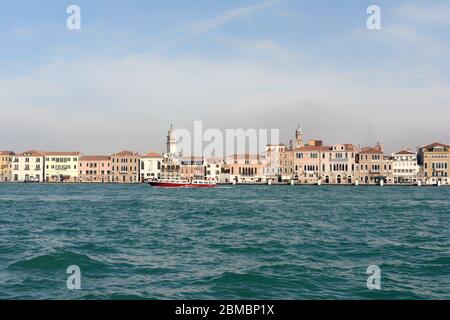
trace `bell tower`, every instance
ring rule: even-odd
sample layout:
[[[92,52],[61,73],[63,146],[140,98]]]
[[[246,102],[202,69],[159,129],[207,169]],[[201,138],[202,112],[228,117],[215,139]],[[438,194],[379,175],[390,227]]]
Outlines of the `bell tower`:
[[[298,125],[298,126],[295,133],[295,141],[294,148],[299,148],[304,146],[303,141],[302,132],[302,128],[301,130],[300,125]]]
[[[169,131],[168,129],[167,142],[167,153],[170,154],[174,154],[177,152],[176,143],[176,139],[173,130],[173,125],[171,124]]]

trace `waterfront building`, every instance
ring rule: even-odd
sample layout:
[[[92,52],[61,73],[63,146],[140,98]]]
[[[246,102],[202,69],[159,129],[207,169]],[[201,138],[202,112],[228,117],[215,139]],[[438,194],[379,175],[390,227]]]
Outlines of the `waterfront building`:
[[[238,183],[261,183],[266,181],[264,173],[264,164],[263,159],[260,155],[244,154],[235,154],[226,157],[225,162],[226,167],[229,171],[231,181]]]
[[[178,157],[168,153],[164,154],[162,163],[161,168],[161,179],[179,180],[180,178],[180,165],[181,165],[179,157]]]
[[[10,151],[0,151],[0,182],[10,182],[11,180],[12,163],[14,154],[14,152]]]
[[[384,155],[382,145],[378,143],[376,147],[366,147],[361,149],[357,155],[358,174],[358,178],[361,183],[366,184],[377,184],[382,181],[385,183],[393,183],[393,158]]]
[[[43,153],[39,151],[33,150],[20,153],[13,156],[12,162],[11,177],[13,182],[44,182],[44,171],[45,157]]]
[[[44,172],[45,176],[44,181],[47,182],[79,182],[79,159],[82,153],[78,152],[43,152],[45,159],[45,163]]]
[[[112,182],[111,173],[112,166],[111,157],[107,155],[87,155],[85,156],[81,156],[79,162],[79,181],[85,183],[105,183]]]
[[[145,182],[150,180],[161,179],[161,168],[163,160],[163,155],[155,152],[150,152],[140,157],[139,164],[140,162],[140,182]]]
[[[418,163],[422,166],[424,183],[428,184],[450,184],[449,172],[450,162],[450,146],[438,142],[425,146],[419,148],[418,157]]]
[[[411,184],[417,182],[420,167],[419,167],[416,153],[412,152],[411,149],[404,149],[396,153],[392,154],[393,164],[393,173],[394,183],[398,184],[405,183]]]
[[[320,175],[324,184],[351,184],[355,182],[356,156],[357,148],[351,144],[337,144],[322,150],[321,165]]]
[[[205,160],[205,176],[206,180],[211,181],[213,181],[217,183],[222,182],[227,183],[225,182],[229,182],[229,175],[228,173],[228,177],[225,177],[226,174],[224,170],[224,164],[223,159],[219,158],[209,158]]]
[[[189,156],[191,157],[182,157],[180,160],[180,176],[182,180],[186,180],[190,181],[195,180],[201,180],[205,179],[206,172],[205,167],[205,163],[203,157]]]
[[[301,184],[313,184],[317,183],[323,179],[321,174],[323,170],[322,164],[325,162],[325,152],[330,150],[330,146],[324,146],[321,140],[309,140],[307,144],[301,147],[297,148],[293,150],[294,158],[294,171],[293,169],[294,180]]]
[[[276,145],[267,145],[264,155],[264,165],[264,175],[267,181],[278,182],[289,181],[292,179],[293,171],[293,151],[284,144],[280,144]]]
[[[137,152],[127,151],[122,151],[111,155],[111,172],[112,182],[119,183],[134,183],[138,182],[139,178],[139,160],[140,156]]]
[[[292,147],[291,148],[287,148],[283,150],[280,154],[281,158],[281,177],[282,181],[287,182],[291,181],[293,179],[294,167],[294,153]]]

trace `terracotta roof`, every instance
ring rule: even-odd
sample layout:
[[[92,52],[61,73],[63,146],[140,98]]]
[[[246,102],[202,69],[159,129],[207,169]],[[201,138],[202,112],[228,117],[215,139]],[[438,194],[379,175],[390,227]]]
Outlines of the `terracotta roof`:
[[[133,156],[140,155],[136,152],[134,152],[125,150],[114,154],[112,155],[114,156]]]
[[[29,150],[24,152],[16,154],[16,156],[22,157],[25,156],[39,157],[42,156],[43,158],[44,154],[44,153],[40,151],[33,150]]]
[[[430,149],[436,147],[443,147],[450,148],[450,146],[448,145],[446,145],[441,143],[435,142],[429,145],[424,146],[421,148]]]
[[[42,153],[46,156],[80,156],[81,154],[81,152],[67,152],[49,151],[43,151]]]
[[[415,153],[408,149],[404,149],[400,151],[394,154],[398,155],[415,155]]]
[[[377,148],[375,147],[366,147],[361,149],[360,154],[383,154],[383,152]]]
[[[88,155],[80,157],[80,161],[106,161],[111,160],[111,157],[106,155]]]
[[[152,152],[148,153],[144,155],[140,157],[142,158],[163,158],[163,155],[158,153]]]
[[[0,151],[0,155],[14,155],[14,152],[12,151]]]

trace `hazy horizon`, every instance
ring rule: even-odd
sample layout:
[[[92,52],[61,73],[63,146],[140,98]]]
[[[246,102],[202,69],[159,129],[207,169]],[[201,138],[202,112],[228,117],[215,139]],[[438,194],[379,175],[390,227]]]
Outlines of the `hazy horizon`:
[[[4,1],[0,3],[0,32],[3,44],[0,53],[0,149],[20,152],[31,149],[44,150],[80,151],[86,154],[114,153],[124,149],[142,152],[164,152],[167,130],[172,122],[176,128],[192,129],[194,120],[202,120],[205,128],[231,129],[248,128],[280,129],[280,142],[289,144],[298,125],[302,126],[304,139],[322,139],[324,144],[347,143],[364,146],[382,142],[387,153],[435,142],[450,143],[450,64],[450,1],[347,1],[343,4],[332,1],[261,0],[257,1],[200,1],[190,4],[180,0],[155,3],[140,1],[43,1],[39,4],[29,1]],[[381,8],[382,30],[372,31],[366,28],[367,7],[373,3]],[[66,7],[76,3],[81,9],[81,30],[68,30]]]

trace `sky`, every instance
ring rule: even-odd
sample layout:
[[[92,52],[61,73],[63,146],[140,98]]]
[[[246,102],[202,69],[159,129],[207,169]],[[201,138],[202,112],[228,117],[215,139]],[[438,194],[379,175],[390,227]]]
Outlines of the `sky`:
[[[136,0],[40,0],[0,0],[0,149],[20,152],[28,149],[78,151],[88,154],[110,153],[125,149],[143,152],[165,150],[165,137],[171,122],[177,128],[192,129],[194,121],[203,121],[203,128],[234,129],[279,129],[281,141],[287,144],[300,124],[305,139],[322,139],[326,144],[347,143],[364,146],[382,142],[389,153],[406,147],[413,148],[436,141],[450,144],[450,1],[377,1],[353,0],[341,1],[263,0],[241,1],[232,0],[158,1]],[[66,26],[67,6],[77,4],[81,10],[81,30],[69,30]],[[368,6],[374,4],[381,8],[381,30],[369,30],[366,25]]]

